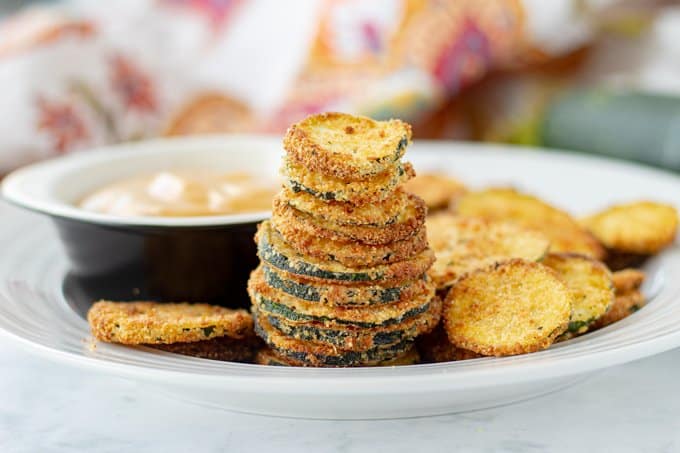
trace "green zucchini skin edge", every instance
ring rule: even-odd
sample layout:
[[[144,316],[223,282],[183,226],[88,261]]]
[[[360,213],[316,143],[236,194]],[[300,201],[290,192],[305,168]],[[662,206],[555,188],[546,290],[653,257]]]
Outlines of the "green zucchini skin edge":
[[[344,325],[362,328],[370,328],[385,327],[397,324],[426,312],[430,307],[430,301],[422,305],[413,308],[402,314],[400,317],[388,319],[380,323],[362,322],[330,318],[326,316],[314,316],[301,313],[287,306],[265,298],[259,294],[256,294],[257,301],[261,308],[265,312],[280,316],[291,322],[333,322],[340,325]]]
[[[376,347],[363,352],[351,351],[345,351],[337,355],[327,355],[313,354],[305,352],[294,351],[278,347],[270,340],[266,330],[261,327],[256,316],[255,318],[254,327],[257,334],[273,349],[279,353],[292,359],[307,364],[314,364],[307,357],[312,354],[320,364],[332,366],[354,366],[363,364],[369,362],[379,362],[389,360],[407,351],[414,343],[412,339],[404,340],[394,345],[384,348]]]
[[[263,273],[265,281],[268,285],[285,293],[300,299],[311,302],[323,302],[322,290],[311,284],[304,284],[283,278],[270,268],[263,264]],[[373,290],[372,289],[370,299],[362,301],[352,301],[352,290],[347,291],[348,300],[343,302],[344,305],[363,305],[384,304],[399,301],[403,287],[393,287]]]
[[[362,282],[379,280],[383,278],[383,273],[375,273],[374,275],[364,272],[351,273],[327,271],[319,268],[310,263],[300,261],[293,266],[288,257],[275,250],[275,248],[267,241],[266,234],[262,234],[258,242],[258,249],[261,259],[265,261],[274,267],[290,273],[295,274],[329,280],[348,281]]]
[[[304,185],[298,181],[292,179],[288,179],[287,184],[291,191],[295,193],[304,192],[308,193],[317,198],[327,201],[348,201],[353,198],[339,191],[336,192],[332,191],[319,191]],[[404,169],[400,166],[396,177],[397,181],[404,175]],[[386,187],[379,191],[383,193],[389,191],[393,191],[397,184],[393,183],[393,187]]]
[[[281,319],[275,316],[267,316],[268,322],[283,334],[302,341],[312,341],[323,342],[339,346],[343,346],[346,338],[350,338],[354,336],[352,332],[334,329],[320,329],[313,327],[302,325],[288,325],[282,322]],[[388,346],[402,341],[407,338],[413,338],[414,336],[403,330],[377,332],[372,337],[372,344],[375,346]]]

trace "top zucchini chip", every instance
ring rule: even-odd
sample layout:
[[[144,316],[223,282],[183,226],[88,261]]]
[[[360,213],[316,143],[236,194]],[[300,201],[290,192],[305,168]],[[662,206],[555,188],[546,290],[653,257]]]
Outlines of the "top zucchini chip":
[[[427,206],[431,211],[439,209],[446,208],[452,200],[466,193],[468,189],[459,181],[443,174],[431,173],[420,174],[420,173],[404,185],[405,190],[418,196],[424,200]]]
[[[455,203],[454,210],[461,215],[482,217],[497,220],[513,221],[524,227],[541,231],[551,242],[551,252],[570,252],[584,254],[601,260],[604,256],[605,251],[598,241],[580,226],[569,214],[554,207],[535,197],[509,189],[494,188],[482,191],[469,193],[459,198]]]
[[[358,180],[367,179],[386,170],[403,156],[412,136],[410,125],[399,120],[378,121],[365,117],[330,112],[310,116],[290,127],[284,138],[283,145],[289,156],[301,165],[309,170],[348,180]]]
[[[641,201],[622,205],[613,206],[599,213],[584,219],[583,223],[606,247],[619,251],[638,254],[655,254],[674,241],[678,225],[678,214],[675,208],[669,205],[646,201]]]
[[[531,261],[538,261],[546,255],[550,244],[547,238],[539,232],[525,229],[513,223],[453,215],[446,212],[428,217],[426,224],[430,246],[435,253],[436,260],[428,273],[439,289],[448,287],[461,277],[473,271],[491,266],[516,258],[521,258]]]
[[[443,313],[444,326],[450,340],[458,347],[484,355],[504,356],[532,352],[547,348],[567,328],[570,318],[572,295],[562,281],[550,269],[540,264],[516,259],[499,265],[495,268],[474,272],[460,279],[451,289],[446,298]]]
[[[543,262],[543,264],[553,269],[566,285],[573,295],[571,316],[567,331],[560,339],[565,339],[582,334],[589,330],[589,326],[608,311],[614,300],[614,293],[611,273],[604,264],[583,255],[562,253],[558,254],[549,254]]]
[[[281,172],[285,179],[284,184],[293,192],[303,191],[323,200],[329,201],[333,200],[347,202],[359,205],[384,200],[391,195],[398,186],[416,175],[410,163],[398,163],[367,181],[347,181],[308,170],[285,158]]]
[[[138,302],[122,302],[100,301],[90,307],[87,317],[93,334],[100,341],[128,344],[164,344],[194,342],[225,336],[239,339],[253,336],[253,320],[249,313],[241,309],[236,310],[223,307],[205,304]]]

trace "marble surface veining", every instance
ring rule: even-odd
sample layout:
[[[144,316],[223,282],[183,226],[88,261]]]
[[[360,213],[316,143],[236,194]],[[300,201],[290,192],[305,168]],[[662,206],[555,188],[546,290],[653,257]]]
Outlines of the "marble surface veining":
[[[680,452],[680,349],[630,364],[605,370],[566,390],[540,398],[509,406],[463,414],[414,419],[373,421],[322,421],[273,418],[232,413],[190,405],[153,392],[136,383],[55,363],[33,356],[0,336],[0,453],[103,452],[190,452],[194,453],[229,452],[410,452],[580,452]]]

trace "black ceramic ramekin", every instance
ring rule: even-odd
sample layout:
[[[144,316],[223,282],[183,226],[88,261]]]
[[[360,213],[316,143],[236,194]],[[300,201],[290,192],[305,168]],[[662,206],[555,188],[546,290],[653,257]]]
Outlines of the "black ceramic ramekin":
[[[123,217],[89,212],[77,207],[77,202],[92,191],[114,181],[162,170],[182,168],[206,168],[227,172],[245,172],[275,181],[281,154],[280,142],[278,138],[254,136],[221,136],[213,137],[161,140],[115,146],[55,159],[23,168],[9,175],[3,182],[2,191],[5,198],[16,205],[51,216],[71,265],[71,270],[64,280],[64,294],[79,306],[87,305],[96,299],[207,302],[236,307],[249,307],[245,288],[248,275],[257,264],[256,250],[253,238],[257,223],[269,216],[269,212],[199,217]]]

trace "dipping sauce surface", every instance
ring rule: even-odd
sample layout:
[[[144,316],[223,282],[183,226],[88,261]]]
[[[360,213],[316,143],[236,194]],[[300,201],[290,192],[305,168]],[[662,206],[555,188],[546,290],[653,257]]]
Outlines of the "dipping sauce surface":
[[[121,180],[97,190],[83,199],[78,205],[82,208],[91,211],[121,216],[166,216],[170,217],[203,216],[234,214],[270,210],[273,197],[278,189],[275,181],[240,172],[225,173],[202,169],[164,170],[158,173]]]

